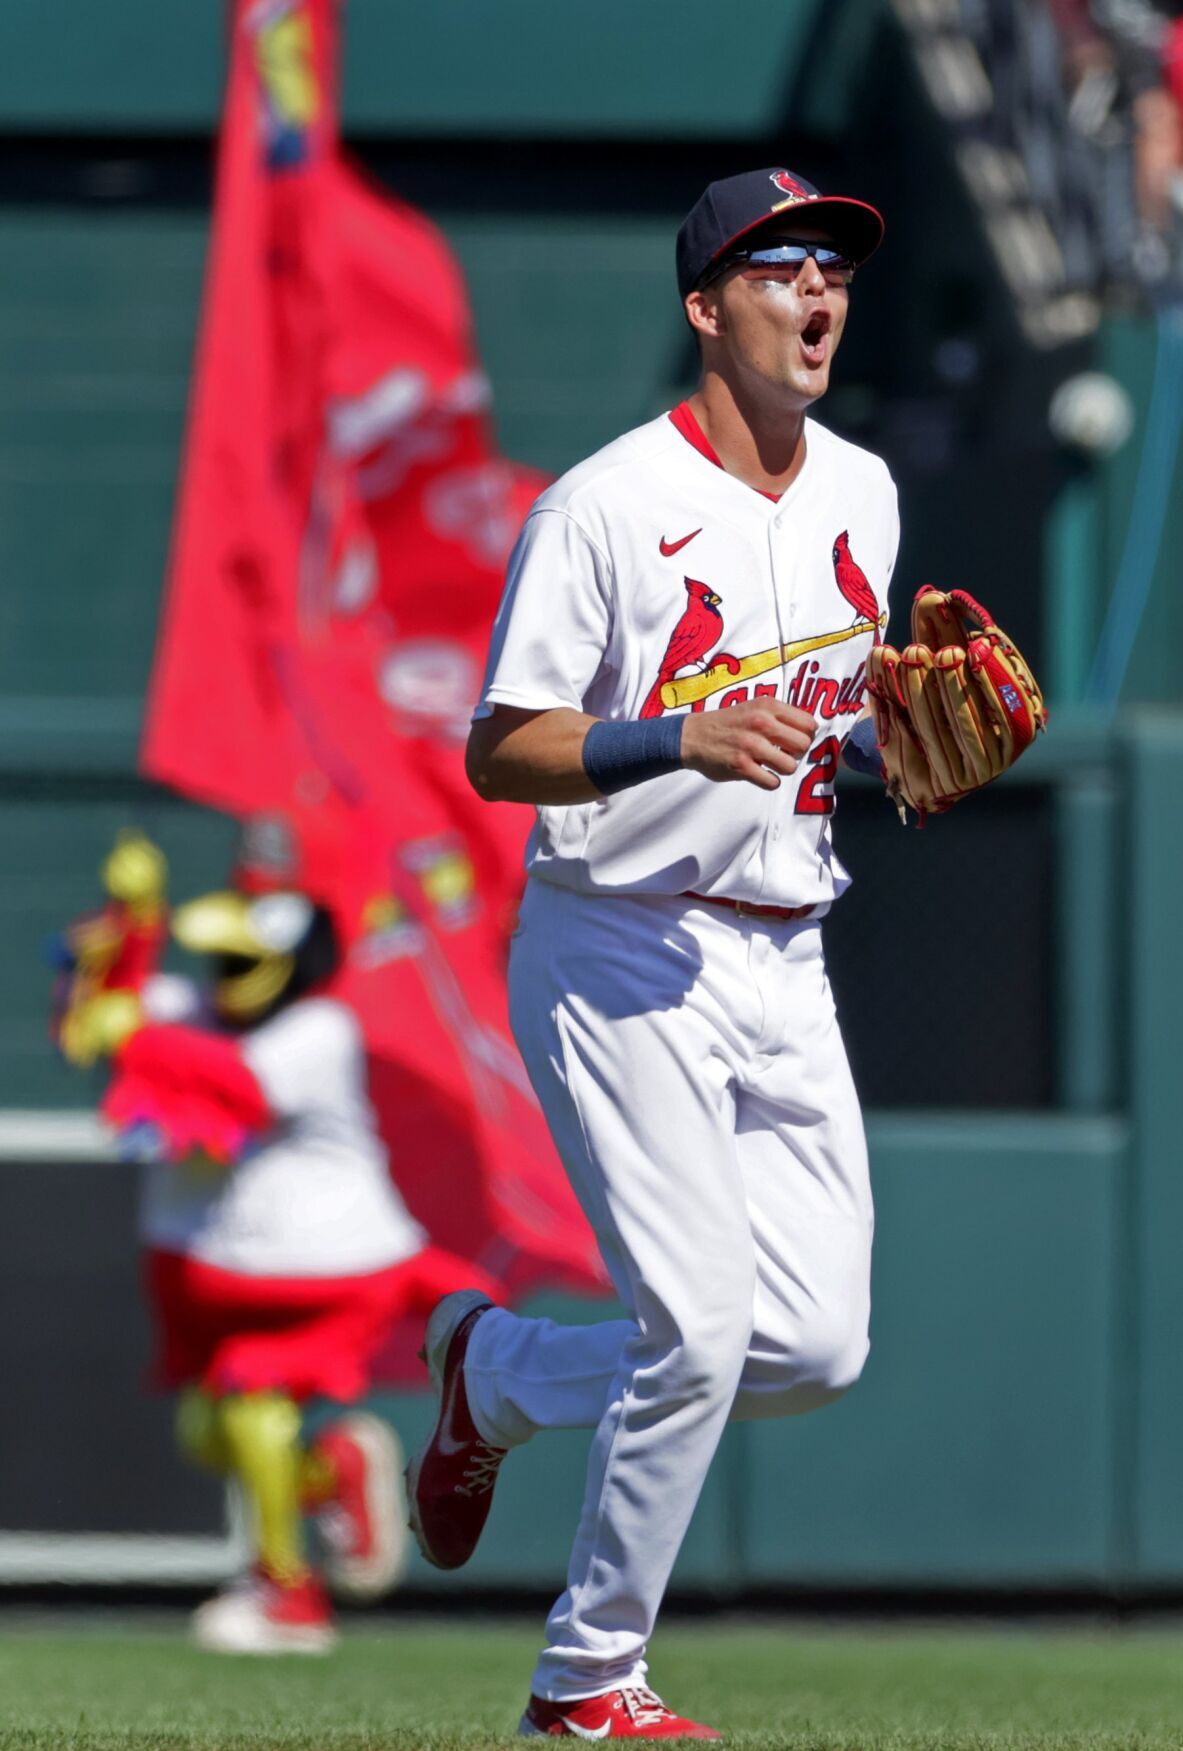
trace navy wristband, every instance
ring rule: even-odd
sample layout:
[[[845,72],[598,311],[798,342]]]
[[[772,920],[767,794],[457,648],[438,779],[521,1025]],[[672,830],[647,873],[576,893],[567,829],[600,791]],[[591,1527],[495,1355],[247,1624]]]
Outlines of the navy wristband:
[[[874,721],[869,717],[864,717],[854,726],[843,747],[843,759],[846,765],[853,770],[875,778],[883,778],[885,774],[883,762],[877,743]]]
[[[675,716],[650,719],[619,721],[596,721],[587,732],[582,747],[582,764],[587,777],[602,795],[607,796],[681,768],[681,745],[684,717]]]

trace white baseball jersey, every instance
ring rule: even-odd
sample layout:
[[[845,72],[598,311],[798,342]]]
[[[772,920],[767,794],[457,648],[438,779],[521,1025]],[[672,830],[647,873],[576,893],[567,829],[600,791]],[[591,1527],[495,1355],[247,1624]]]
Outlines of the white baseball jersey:
[[[427,1241],[393,1186],[366,1091],[364,1047],[359,1025],[350,1008],[327,997],[299,1000],[239,1039],[241,1053],[277,1119],[274,1126],[239,1163],[226,1169],[203,1160],[175,1164],[153,1163],[147,1167],[140,1223],[141,1235],[150,1245],[196,1257],[210,1264],[247,1275],[298,1278],[360,1275],[396,1264],[418,1252]],[[165,1013],[179,1020],[175,1001],[170,1000]]]
[[[867,655],[884,619],[900,533],[895,488],[882,461],[807,419],[805,461],[794,483],[776,500],[723,471],[685,404],[614,442],[564,476],[537,500],[511,557],[478,716],[499,704],[535,710],[567,706],[607,720],[719,709],[756,697],[777,697],[817,717],[817,736],[797,772],[772,793],[741,782],[719,785],[686,770],[583,805],[541,807],[527,855],[532,875],[582,892],[679,894],[689,891],[770,906],[825,905],[850,883],[830,844],[840,747],[863,707]]]

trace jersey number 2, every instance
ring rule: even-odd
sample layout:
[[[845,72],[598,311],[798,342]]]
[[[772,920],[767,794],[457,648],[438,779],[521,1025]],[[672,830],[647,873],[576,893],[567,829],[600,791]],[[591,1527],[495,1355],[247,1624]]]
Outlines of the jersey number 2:
[[[810,750],[805,759],[811,769],[800,784],[794,812],[799,815],[827,815],[833,812],[835,804],[833,785],[837,777],[840,752],[840,740],[832,735]]]

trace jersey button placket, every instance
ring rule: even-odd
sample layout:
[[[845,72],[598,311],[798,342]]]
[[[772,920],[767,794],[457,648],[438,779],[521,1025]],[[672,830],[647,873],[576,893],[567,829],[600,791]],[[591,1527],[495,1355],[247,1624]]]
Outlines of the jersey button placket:
[[[780,532],[779,506],[769,520],[767,532],[769,574],[777,644],[783,647],[789,640],[796,613],[796,604],[791,595],[793,584],[789,584],[790,596],[787,606],[787,623],[783,615],[777,565],[777,538]],[[771,809],[769,835],[773,843],[778,842],[781,831],[781,817],[783,806],[783,782],[781,792],[775,793],[782,806]],[[789,677],[783,667],[779,672],[778,697],[786,699]],[[790,577],[794,573],[790,567]]]

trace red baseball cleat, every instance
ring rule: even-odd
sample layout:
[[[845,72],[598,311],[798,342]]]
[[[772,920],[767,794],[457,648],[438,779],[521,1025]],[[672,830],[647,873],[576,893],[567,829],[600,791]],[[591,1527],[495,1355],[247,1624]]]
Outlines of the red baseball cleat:
[[[519,1725],[519,1736],[569,1736],[587,1740],[618,1738],[721,1740],[720,1731],[675,1715],[654,1692],[646,1687],[625,1687],[597,1696],[570,1702],[551,1702],[532,1696]]]
[[[334,1480],[332,1497],[313,1506],[311,1512],[324,1549],[324,1566],[331,1590],[340,1598],[360,1602],[376,1599],[392,1589],[405,1568],[408,1544],[402,1498],[402,1455],[397,1437],[388,1424],[368,1412],[352,1412],[324,1428],[313,1441],[309,1452],[327,1462]]]
[[[455,1569],[467,1562],[475,1549],[488,1516],[494,1483],[506,1450],[492,1446],[479,1435],[469,1409],[464,1380],[464,1361],[474,1325],[494,1305],[479,1291],[465,1290],[443,1296],[428,1321],[422,1354],[441,1399],[435,1427],[406,1470],[410,1526],[426,1559],[440,1569]]]

